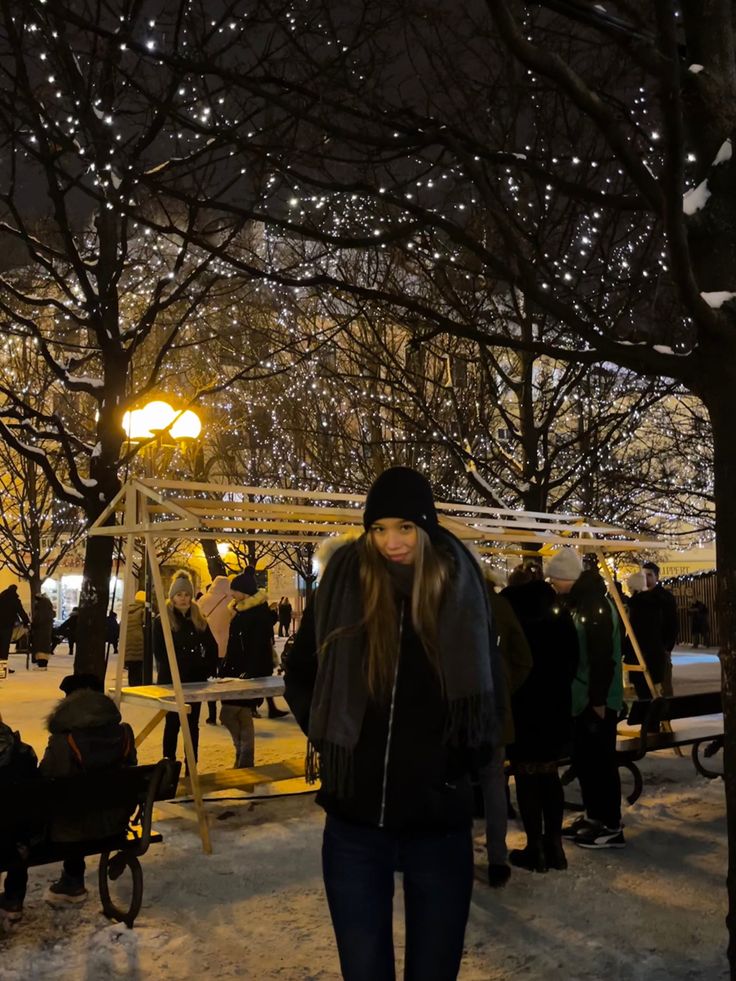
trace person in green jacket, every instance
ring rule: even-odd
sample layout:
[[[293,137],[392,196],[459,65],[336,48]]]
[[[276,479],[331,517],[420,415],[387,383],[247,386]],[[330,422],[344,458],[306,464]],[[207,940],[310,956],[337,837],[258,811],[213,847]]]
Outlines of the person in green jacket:
[[[583,568],[580,558],[573,548],[563,548],[556,553],[547,565],[546,572],[561,601],[571,611],[578,636],[579,650],[578,669],[572,686],[573,740],[572,763],[580,785],[585,813],[563,831],[563,836],[584,849],[624,848],[625,842],[621,820],[621,789],[616,756],[617,721],[623,705],[623,687],[621,627],[617,611],[608,596],[604,580],[596,570]]]

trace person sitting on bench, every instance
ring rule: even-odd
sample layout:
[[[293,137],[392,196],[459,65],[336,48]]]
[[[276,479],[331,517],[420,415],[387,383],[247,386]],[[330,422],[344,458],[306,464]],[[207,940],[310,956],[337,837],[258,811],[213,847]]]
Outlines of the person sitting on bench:
[[[120,713],[113,700],[103,693],[103,684],[97,676],[90,674],[74,674],[63,678],[60,688],[66,695],[48,718],[49,741],[38,770],[43,777],[65,777],[97,770],[136,765],[137,759],[133,732],[129,724],[121,722]],[[51,827],[51,840],[70,843],[110,837],[121,833],[126,827],[128,814],[116,809],[101,809],[89,814],[85,821],[69,823],[57,820]],[[84,855],[71,853],[64,861],[61,877],[48,888],[45,899],[52,905],[83,902],[86,898]]]
[[[28,879],[26,860],[30,829],[18,829],[17,834],[12,832],[0,836],[0,868],[6,866],[6,872],[3,892],[0,896],[0,923],[13,923],[21,920]],[[12,797],[14,785],[37,774],[37,757],[31,746],[22,742],[19,732],[15,732],[0,719],[0,798],[5,799]]]

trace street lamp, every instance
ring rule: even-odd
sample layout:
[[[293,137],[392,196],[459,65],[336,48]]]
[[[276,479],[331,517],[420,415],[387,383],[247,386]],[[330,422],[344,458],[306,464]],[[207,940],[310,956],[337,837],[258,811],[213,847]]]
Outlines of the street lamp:
[[[154,439],[162,433],[168,433],[174,441],[198,438],[202,428],[200,417],[191,409],[177,410],[165,401],[158,399],[150,402],[141,408],[128,411],[123,415],[123,428],[131,441],[138,442]]]
[[[122,424],[130,442],[148,442],[146,457],[148,476],[154,477],[153,450],[155,444],[161,444],[167,435],[174,443],[197,439],[201,435],[202,425],[199,417],[192,409],[178,410],[162,399],[156,399],[139,408],[130,410],[124,413]],[[147,685],[153,682],[152,620],[152,596],[150,571],[145,568],[145,587],[146,597],[144,635],[143,684]]]

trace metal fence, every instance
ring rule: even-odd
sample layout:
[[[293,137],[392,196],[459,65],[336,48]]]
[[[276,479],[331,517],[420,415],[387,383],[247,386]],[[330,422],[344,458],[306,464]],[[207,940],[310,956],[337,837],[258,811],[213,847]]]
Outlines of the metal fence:
[[[677,601],[679,624],[679,632],[678,643],[692,644],[693,640],[691,604],[695,601],[700,601],[706,606],[708,623],[710,628],[710,646],[720,646],[721,641],[716,592],[717,585],[716,571],[689,576],[661,580],[662,584],[673,593]],[[703,644],[702,637],[699,642]]]

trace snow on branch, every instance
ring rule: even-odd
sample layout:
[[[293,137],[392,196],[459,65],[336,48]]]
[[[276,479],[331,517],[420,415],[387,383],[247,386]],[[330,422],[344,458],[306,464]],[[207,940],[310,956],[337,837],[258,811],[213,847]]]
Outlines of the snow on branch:
[[[683,212],[687,215],[692,215],[704,208],[711,195],[708,185],[707,178],[694,188],[690,189],[683,194]]]

